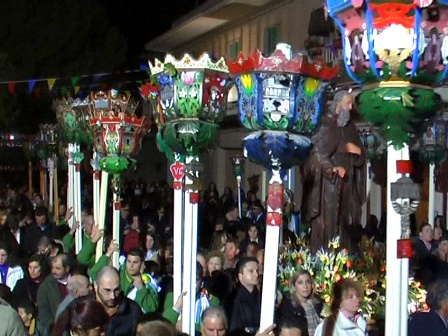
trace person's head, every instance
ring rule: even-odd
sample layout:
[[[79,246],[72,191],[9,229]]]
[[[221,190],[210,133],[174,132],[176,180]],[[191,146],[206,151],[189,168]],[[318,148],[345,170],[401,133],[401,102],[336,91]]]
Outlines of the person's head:
[[[434,227],[440,227],[442,230],[446,231],[446,222],[444,216],[440,215],[437,215],[434,219]]]
[[[222,249],[222,247],[224,247],[227,241],[227,234],[224,230],[220,229],[222,230],[215,230],[212,235],[210,248],[211,250]]]
[[[426,299],[426,301],[431,310],[437,311],[443,318],[448,318],[448,282],[444,279],[440,279],[432,283],[428,288]]]
[[[49,264],[46,257],[42,255],[37,254],[33,254],[29,259],[28,264],[28,273],[31,279],[34,279],[43,278],[50,273]]]
[[[72,276],[71,276],[67,284],[67,289],[69,294],[76,298],[85,296],[90,295],[92,290],[92,286],[89,280],[86,276],[77,274]]]
[[[19,228],[20,223],[21,219],[21,213],[17,210],[12,210],[7,214],[6,223],[12,232],[17,232],[17,231]]]
[[[139,323],[137,327],[137,336],[177,336],[178,334],[175,328],[172,324],[167,321],[157,320],[145,322],[143,323]]]
[[[261,213],[263,212],[263,207],[260,200],[256,199],[258,200],[253,201],[251,207],[252,211],[255,216],[257,216]]]
[[[336,315],[340,309],[348,314],[353,316],[359,311],[361,302],[363,298],[363,292],[362,285],[357,281],[353,279],[349,278],[345,278],[340,281],[335,283],[333,287],[333,300],[331,304],[331,308],[332,314]]]
[[[87,300],[76,304],[72,307],[70,320],[71,332],[72,336],[99,336],[105,335],[105,326],[109,320],[109,316],[102,305],[99,302],[91,300]]]
[[[53,247],[53,243],[51,239],[47,236],[42,236],[39,240],[37,246],[37,253],[41,255],[48,256],[51,254],[51,251]]]
[[[85,233],[89,235],[91,234],[94,223],[94,217],[91,215],[87,215],[84,220],[84,229]]]
[[[246,251],[246,256],[249,257],[255,257],[256,259],[257,254],[260,249],[260,244],[254,241],[252,241],[248,243]]]
[[[67,254],[60,254],[56,256],[55,256],[53,260],[52,259],[51,270],[52,276],[57,280],[63,280],[67,278],[69,276],[71,268],[69,257],[68,258]]]
[[[279,331],[279,336],[300,336],[303,334],[302,331],[303,326],[299,319],[292,318],[290,315],[286,315],[281,319],[279,325],[277,326],[280,332]]]
[[[223,267],[225,262],[225,256],[221,251],[217,250],[213,250],[208,253],[206,257],[206,264],[207,274],[209,275],[214,271],[218,270],[222,270]]]
[[[197,256],[196,258],[197,264],[198,262],[202,269],[202,271],[201,275],[204,276],[207,268],[207,260],[204,252],[200,250],[200,251],[197,252]]]
[[[37,206],[35,210],[35,218],[36,224],[40,227],[46,224],[47,218],[47,209],[43,206]]]
[[[134,248],[129,251],[129,252],[126,259],[126,269],[129,274],[129,275],[134,276],[138,275],[141,273],[143,262],[144,264],[144,256],[143,251],[139,248]]]
[[[354,102],[354,98],[352,94],[347,91],[340,91],[335,94],[333,101],[333,105],[334,103],[336,107],[335,112],[338,116],[337,123],[339,127],[343,127],[347,125],[350,119],[350,111],[352,110]]]
[[[134,213],[132,216],[131,229],[134,230],[139,230],[140,228],[140,216],[138,214]]]
[[[227,319],[225,312],[223,308],[219,306],[213,306],[206,309],[202,314],[201,325],[200,329],[201,331],[201,335],[206,336],[226,336],[228,324]]]
[[[422,224],[419,231],[419,236],[424,242],[428,242],[428,243],[432,241],[434,237],[433,234],[433,230],[432,226],[428,223],[427,224],[426,222]]]
[[[98,273],[94,285],[96,300],[101,303],[104,307],[109,308],[114,308],[118,306],[120,302],[121,298],[120,280],[118,271],[114,267],[110,266],[104,266]]]
[[[120,210],[121,217],[125,220],[127,220],[129,216],[130,212],[130,208],[129,205],[125,204],[127,205],[122,205],[121,209]]]
[[[92,212],[90,208],[84,207],[81,212],[81,223],[84,223],[87,217],[87,216],[92,215]]]
[[[239,218],[239,212],[238,205],[237,207],[235,203],[234,205],[233,203],[229,205],[226,210],[226,217],[231,220],[238,220]]]
[[[239,241],[236,239],[232,237],[233,238],[228,238],[228,239],[225,246],[225,256],[227,260],[235,260],[238,256],[240,251],[239,247]]]
[[[258,236],[259,232],[258,227],[255,223],[251,223],[248,228],[247,233],[248,236],[250,240],[254,240],[258,238]]]
[[[0,242],[0,265],[4,265],[8,263],[9,250],[6,245],[2,242]]]
[[[258,284],[258,262],[256,258],[250,257],[245,257],[240,260],[237,267],[239,283],[251,292]]]
[[[443,261],[448,262],[447,258],[448,256],[448,236],[442,236],[439,240],[439,242],[437,248],[437,254],[439,258]]]
[[[28,300],[27,301],[23,301],[18,304],[17,306],[18,314],[20,317],[22,321],[25,326],[29,326],[31,322],[36,316],[37,311],[36,307],[34,303]]]
[[[148,231],[145,235],[145,239],[143,243],[144,243],[144,248],[146,251],[150,251],[156,249],[156,245],[157,239],[156,233],[153,231]]]
[[[260,249],[257,253],[256,258],[258,262],[259,266],[259,275],[263,275],[264,265],[264,249]]]
[[[291,276],[290,281],[291,291],[300,302],[304,302],[310,298],[313,292],[314,281],[309,271],[303,269],[296,272]]]

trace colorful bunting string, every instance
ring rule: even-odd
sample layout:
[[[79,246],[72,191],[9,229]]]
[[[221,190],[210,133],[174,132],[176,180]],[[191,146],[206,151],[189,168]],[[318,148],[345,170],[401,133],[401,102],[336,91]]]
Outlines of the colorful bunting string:
[[[133,83],[139,86],[146,78],[150,79],[146,70],[141,69],[137,70],[122,70],[111,73],[104,73],[87,75],[75,76],[68,78],[64,77],[56,78],[34,79],[7,81],[0,81],[0,85],[8,85],[9,93],[12,95],[16,93],[19,84],[27,84],[29,93],[34,92],[36,96],[40,96],[42,90],[47,88],[51,93],[54,89],[58,88],[63,96],[69,90],[73,90],[75,95],[84,89],[91,90],[95,87],[99,86],[106,90],[111,82],[114,88],[122,89],[126,84]],[[59,85],[54,84],[59,83]]]

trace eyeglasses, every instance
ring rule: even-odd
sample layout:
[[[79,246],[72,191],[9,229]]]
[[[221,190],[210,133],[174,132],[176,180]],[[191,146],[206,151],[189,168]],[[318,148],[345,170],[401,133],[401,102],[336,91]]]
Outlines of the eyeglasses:
[[[99,289],[103,294],[104,295],[108,297],[113,293],[115,297],[118,297],[121,293],[121,289],[119,288],[114,289],[110,289],[98,287]]]

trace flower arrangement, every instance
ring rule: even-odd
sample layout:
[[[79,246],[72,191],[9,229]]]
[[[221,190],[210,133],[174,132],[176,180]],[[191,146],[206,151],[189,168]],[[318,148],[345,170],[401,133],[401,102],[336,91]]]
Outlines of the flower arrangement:
[[[329,242],[327,249],[321,248],[314,254],[310,253],[309,242],[305,236],[300,236],[297,241],[285,244],[280,254],[278,282],[281,291],[286,292],[290,290],[289,278],[299,269],[306,269],[313,275],[315,284],[315,293],[319,295],[324,302],[323,316],[329,313],[333,284],[344,278],[350,277],[362,282],[364,290],[364,298],[361,309],[369,320],[384,320],[385,314],[386,264],[385,266],[386,254],[385,247],[378,247],[370,240],[364,240],[360,245],[360,250],[356,257],[350,254],[347,250],[340,247],[338,236]],[[428,309],[425,303],[426,293],[420,283],[415,281],[411,278],[409,284],[409,312]]]

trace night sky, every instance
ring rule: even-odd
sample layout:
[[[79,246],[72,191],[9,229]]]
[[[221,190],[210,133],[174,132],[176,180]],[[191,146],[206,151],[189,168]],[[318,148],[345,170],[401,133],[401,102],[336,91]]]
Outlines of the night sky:
[[[164,0],[160,1],[148,0],[103,0],[105,8],[107,7],[112,24],[117,26],[126,37],[128,41],[129,47],[128,57],[130,62],[134,63],[137,59],[144,59],[146,54],[144,50],[144,45],[151,40],[169,30],[173,22],[205,2],[207,0]]]

